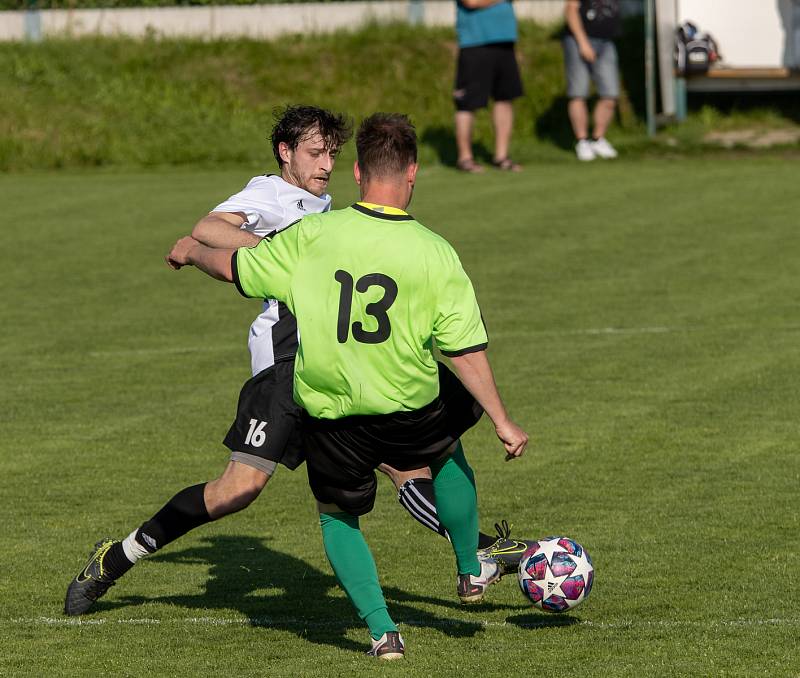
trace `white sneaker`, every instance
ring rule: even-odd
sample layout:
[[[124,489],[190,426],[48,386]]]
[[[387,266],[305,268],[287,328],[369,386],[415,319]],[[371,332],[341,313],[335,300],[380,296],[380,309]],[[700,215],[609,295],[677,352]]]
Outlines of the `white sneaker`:
[[[501,571],[499,565],[494,559],[487,557],[479,556],[479,561],[481,565],[481,571],[479,575],[459,574],[457,580],[457,591],[460,601],[465,604],[470,603],[479,603],[483,598],[487,587],[499,580],[501,576]]]
[[[591,142],[592,150],[595,156],[604,159],[613,159],[618,157],[618,153],[608,140],[603,137]]]
[[[402,637],[399,632],[386,632],[380,639],[376,640],[371,638],[372,646],[370,650],[365,653],[369,656],[372,656],[383,660],[404,659],[404,645]]]
[[[592,142],[587,139],[580,139],[575,146],[575,150],[578,160],[583,161],[592,161],[597,157],[594,150]]]

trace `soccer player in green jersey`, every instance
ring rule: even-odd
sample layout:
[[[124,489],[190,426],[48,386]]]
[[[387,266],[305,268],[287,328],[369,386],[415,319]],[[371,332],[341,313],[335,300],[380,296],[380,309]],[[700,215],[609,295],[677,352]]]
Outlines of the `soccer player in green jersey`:
[[[457,592],[462,602],[477,602],[500,574],[496,562],[476,556],[478,515],[474,478],[458,439],[486,411],[510,460],[523,454],[528,435],[509,418],[498,392],[486,354],[487,336],[472,286],[452,246],[404,212],[412,196],[417,170],[416,133],[405,115],[375,114],[362,123],[357,139],[358,160],[354,171],[363,201],[343,210],[309,216],[255,247],[224,251],[207,248],[189,237],[177,242],[168,256],[176,267],[193,264],[213,277],[234,283],[245,297],[274,297],[286,303],[299,322],[300,343],[295,364],[294,397],[303,407],[309,481],[318,503],[325,549],[336,576],[372,633],[372,655],[384,658],[403,657],[404,645],[385,603],[372,557],[359,528],[358,518],[372,509],[377,485],[374,469],[384,462],[402,470],[431,467],[440,519],[450,536],[457,564]],[[461,381],[433,358],[434,343],[450,360]]]

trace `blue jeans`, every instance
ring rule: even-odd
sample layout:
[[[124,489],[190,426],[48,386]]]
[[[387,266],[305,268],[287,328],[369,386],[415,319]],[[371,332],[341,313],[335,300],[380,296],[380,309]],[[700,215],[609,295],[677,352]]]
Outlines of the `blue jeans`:
[[[590,91],[590,82],[593,81],[599,97],[604,98],[618,98],[620,90],[618,71],[618,60],[616,48],[613,41],[595,38],[589,38],[597,56],[594,63],[589,63],[581,57],[577,42],[571,34],[567,34],[562,40],[567,81],[567,98],[588,98]]]

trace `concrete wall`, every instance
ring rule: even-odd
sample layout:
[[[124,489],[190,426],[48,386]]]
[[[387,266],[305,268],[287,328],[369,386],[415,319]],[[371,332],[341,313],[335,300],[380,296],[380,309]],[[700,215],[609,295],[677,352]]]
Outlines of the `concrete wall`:
[[[368,0],[356,2],[338,2],[277,5],[58,10],[45,10],[31,14],[24,12],[0,12],[0,41],[19,40],[29,37],[78,36],[99,34],[141,37],[153,32],[165,36],[183,36],[201,38],[245,37],[258,38],[273,38],[280,35],[295,33],[325,32],[359,26],[369,21],[389,22],[421,19],[425,25],[454,25],[455,7],[453,0],[425,0],[422,5],[404,0]],[[518,18],[548,23],[559,21],[563,15],[564,0],[515,0],[514,7]]]
[[[789,67],[800,67],[800,0],[723,0],[687,0],[678,0],[678,22],[691,21],[702,30],[710,32],[718,42],[724,65],[740,68],[753,67],[771,68],[784,66]]]

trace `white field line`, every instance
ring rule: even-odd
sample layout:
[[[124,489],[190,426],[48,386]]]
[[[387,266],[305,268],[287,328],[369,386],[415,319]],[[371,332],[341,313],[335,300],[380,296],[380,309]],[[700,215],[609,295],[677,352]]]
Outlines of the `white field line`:
[[[600,335],[607,334],[656,334],[669,333],[681,331],[687,331],[687,328],[677,328],[658,326],[653,327],[629,328],[616,328],[612,327],[577,330],[566,333],[577,334],[596,334]]]
[[[588,620],[574,620],[570,617],[558,618],[554,617],[537,620],[515,622],[474,619],[398,620],[399,626],[428,627],[443,627],[469,625],[477,625],[487,628],[506,628],[510,630],[521,628],[543,628],[560,626],[585,627],[592,629],[689,628],[757,627],[762,626],[800,626],[800,618],[780,618],[758,619],[746,618],[726,620],[698,621],[688,620],[656,620],[634,619],[609,622],[600,622]],[[284,628],[288,627],[309,628],[348,628],[351,624],[336,620],[326,621],[313,621],[291,618],[261,617],[254,618],[194,617],[159,619],[154,618],[102,619],[36,617],[0,619],[0,626],[47,626],[54,627],[117,625],[168,626],[247,626]]]
[[[716,333],[737,332],[737,333],[758,331],[773,334],[781,332],[795,332],[800,330],[800,326],[795,325],[773,326],[763,326],[712,325],[708,326],[664,326],[587,328],[552,330],[545,329],[539,330],[523,330],[495,331],[491,333],[491,337],[550,336],[601,335],[637,335],[705,332]]]

